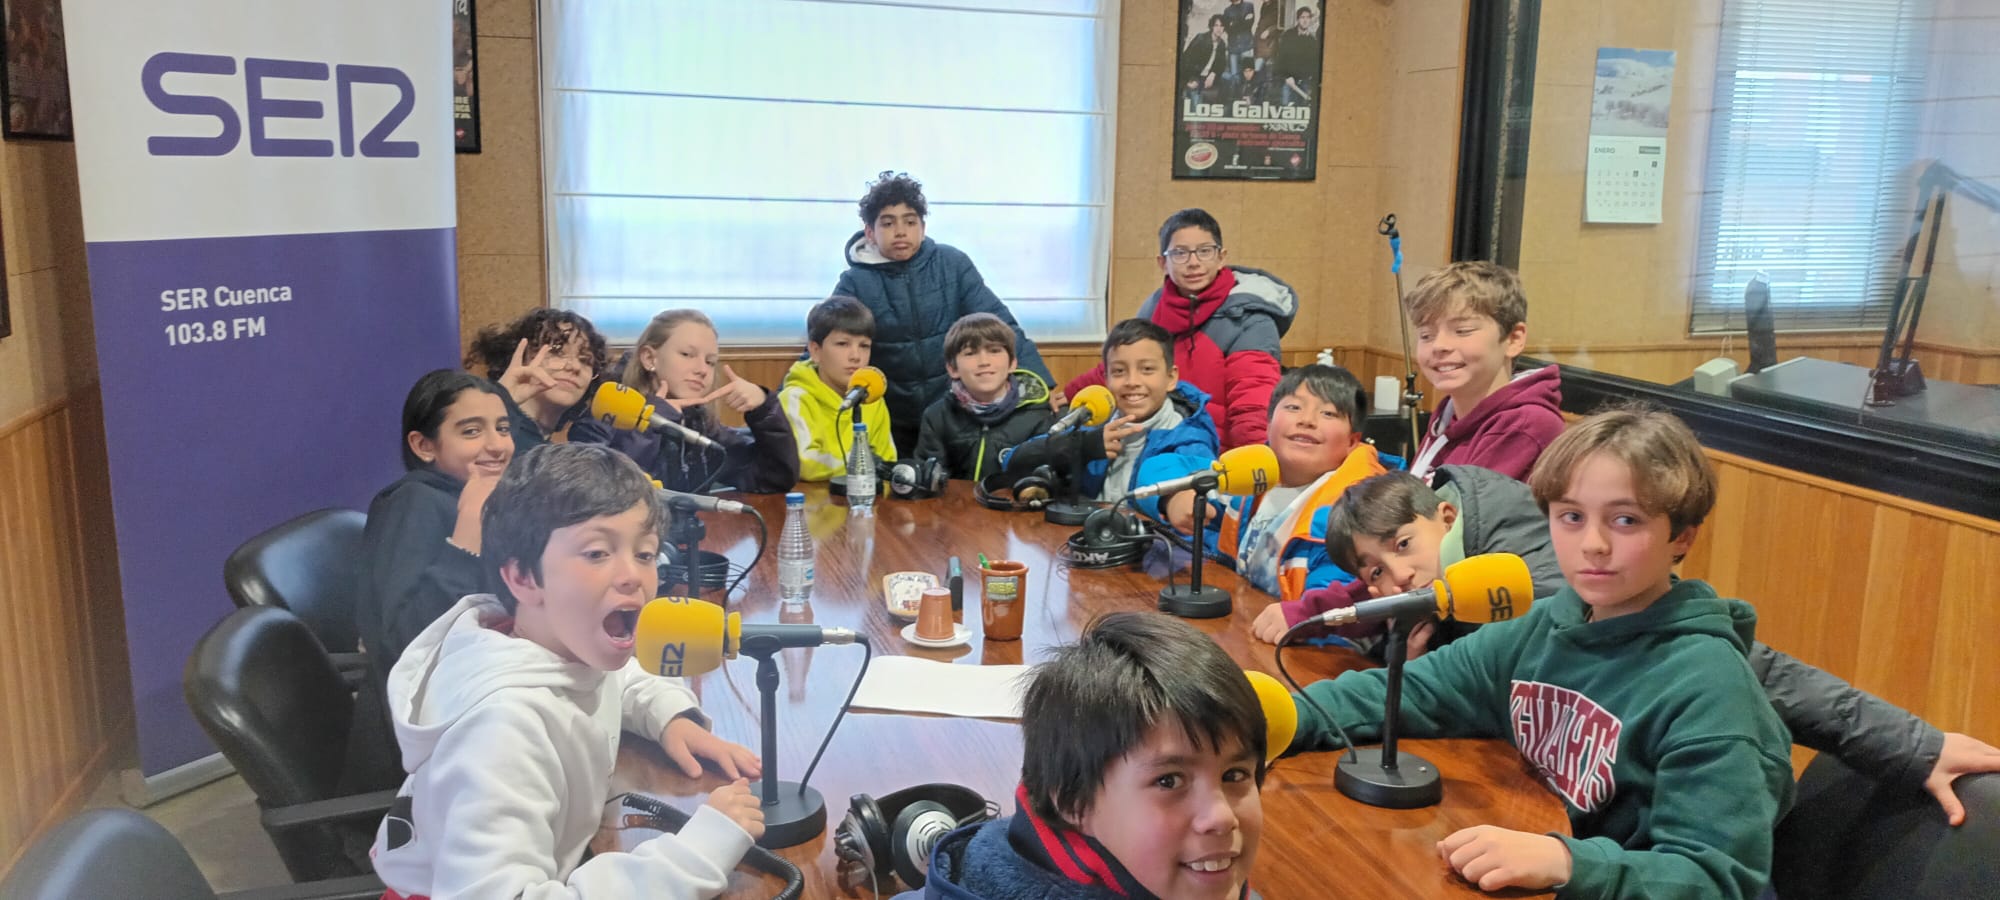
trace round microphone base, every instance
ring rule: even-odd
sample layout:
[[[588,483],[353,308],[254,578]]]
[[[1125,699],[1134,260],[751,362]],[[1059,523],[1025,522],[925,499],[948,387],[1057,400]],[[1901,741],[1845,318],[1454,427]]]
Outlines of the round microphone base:
[[[1230,594],[1223,589],[1206,585],[1196,588],[1184,584],[1168,586],[1158,594],[1158,606],[1161,611],[1184,618],[1217,618],[1227,616],[1232,612],[1233,606]]]
[[[1335,786],[1340,793],[1363,804],[1387,809],[1411,809],[1437,805],[1442,799],[1442,781],[1436,767],[1420,757],[1405,751],[1399,751],[1397,756],[1398,768],[1392,771],[1382,767],[1382,747],[1357,748],[1351,757],[1343,752],[1337,768]]]
[[[779,849],[799,845],[811,840],[826,830],[826,807],[822,796],[818,791],[795,782],[777,781],[777,803],[765,799],[761,807],[765,822],[765,833],[756,842],[759,846],[769,849]],[[760,781],[754,783],[758,794],[762,799],[764,783]]]
[[[1080,500],[1063,500],[1049,503],[1043,509],[1045,520],[1050,523],[1066,526],[1082,526],[1091,514],[1100,507]]]

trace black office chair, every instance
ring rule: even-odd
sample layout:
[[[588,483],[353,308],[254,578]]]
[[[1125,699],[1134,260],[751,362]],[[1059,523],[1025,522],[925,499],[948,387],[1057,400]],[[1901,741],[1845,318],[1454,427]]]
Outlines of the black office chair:
[[[294,614],[278,608],[255,606],[233,611],[199,641],[184,673],[185,696],[198,722],[255,793],[262,811],[262,823],[295,880],[306,882],[369,872],[366,853],[375,828],[394,797],[393,789],[346,796],[339,795],[355,708],[353,695],[313,633]]]
[[[1954,784],[1967,813],[1965,824],[1952,829],[1932,796],[1922,791],[1882,785],[1821,753],[1800,778],[1796,803],[1777,829],[1773,881],[1778,896],[1787,900],[1850,900],[1991,897],[2000,887],[2000,773],[1962,776]]]
[[[371,874],[315,883],[262,888],[217,895],[178,840],[150,818],[131,810],[113,808],[87,811],[70,818],[30,847],[0,886],[0,896],[12,900],[79,900],[83,898],[147,898],[151,900],[375,900],[383,895],[383,884]]]
[[[327,649],[342,673],[357,673],[367,665],[359,650],[355,611],[362,575],[359,564],[366,515],[349,509],[330,508],[309,512],[257,535],[232,552],[224,564],[224,582],[229,595],[238,607],[269,606],[287,609],[304,621]]]

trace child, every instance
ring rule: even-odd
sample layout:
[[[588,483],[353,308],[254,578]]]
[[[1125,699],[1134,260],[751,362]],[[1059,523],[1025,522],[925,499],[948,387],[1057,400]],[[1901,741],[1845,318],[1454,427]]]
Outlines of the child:
[[[1184,622],[1158,613],[1122,612],[1102,616],[1079,639],[1030,672],[1023,702],[1024,763],[1015,816],[953,831],[934,847],[923,898],[1058,898],[1086,900],[1145,897],[1239,900],[1245,896],[1264,827],[1260,791],[1265,772],[1266,725],[1260,704],[1243,672],[1212,639]]]
[[[1298,302],[1291,288],[1268,272],[1228,264],[1219,223],[1203,209],[1185,209],[1170,215],[1160,228],[1158,265],[1166,278],[1141,307],[1137,316],[1163,326],[1174,339],[1176,366],[1193,385],[1209,395],[1208,410],[1217,427],[1223,450],[1265,441],[1269,398],[1280,377],[1280,339],[1295,318]],[[1085,386],[1106,382],[1102,364],[1068,383],[1065,390],[1072,397]]]
[[[680,679],[648,675],[632,657],[639,610],[657,591],[655,561],[663,513],[650,480],[631,460],[601,445],[562,444],[540,447],[515,459],[489,497],[482,518],[482,556],[500,591],[468,596],[420,634],[391,672],[389,696],[408,777],[377,833],[373,862],[391,897],[632,896],[638,884],[652,897],[712,897],[726,888],[730,871],[763,829],[759,803],[742,776],[758,774],[750,751],[709,734],[695,698]],[[677,835],[663,835],[628,853],[605,853],[581,860],[602,816],[622,729],[658,738],[668,756],[693,778],[704,759],[736,782],[715,791]]]
[[[1525,479],[1542,451],[1562,430],[1559,369],[1552,365],[1515,374],[1513,363],[1525,348],[1527,304],[1517,275],[1504,267],[1483,260],[1453,263],[1422,278],[1404,299],[1405,309],[1416,331],[1418,365],[1444,399],[1435,409],[1428,430],[1409,470],[1420,478],[1448,462],[1482,466],[1516,479]]]
[[[1223,560],[1259,590],[1294,601],[1306,590],[1352,579],[1328,554],[1325,542],[1326,508],[1353,483],[1386,470],[1374,447],[1364,442],[1355,427],[1368,403],[1358,379],[1343,368],[1315,364],[1293,369],[1280,380],[1268,399],[1270,418],[1265,439],[1279,462],[1279,483],[1260,496],[1210,496],[1210,511],[1205,514],[1203,541],[1208,553]],[[1186,490],[1159,501],[1147,500],[1138,504],[1143,511],[1161,517],[1184,534],[1192,530],[1194,493]],[[1185,459],[1179,456],[1149,460],[1141,469],[1140,483],[1156,483],[1186,475],[1191,470],[1174,467]]]
[[[1032,371],[1016,368],[1014,332],[1004,321],[989,313],[974,313],[959,319],[945,335],[946,370],[952,379],[948,395],[937,400],[924,412],[914,458],[940,460],[953,476],[979,482],[988,472],[999,470],[999,453],[1047,431],[1056,420],[1046,381]]]
[[[1359,592],[1340,588],[1307,592],[1301,604],[1272,604],[1257,620],[1256,637],[1274,642],[1292,622],[1373,596],[1382,597],[1430,585],[1446,567],[1472,555],[1503,551],[1522,556],[1533,574],[1536,597],[1549,597],[1562,589],[1562,571],[1550,542],[1549,526],[1526,485],[1479,467],[1452,465],[1432,473],[1433,487],[1406,473],[1390,473],[1365,480],[1344,493],[1329,516],[1327,546],[1336,561],[1358,573]],[[1965,814],[1950,785],[1959,774],[2000,770],[2000,750],[1966,735],[1945,733],[1889,703],[1858,690],[1841,679],[1759,642],[1751,643],[1748,662],[1796,743],[1833,756],[1884,783],[1932,793],[1955,826]],[[1421,633],[1438,628],[1428,642],[1433,649],[1478,626],[1448,622],[1418,625],[1410,635],[1410,658],[1422,655]],[[1350,640],[1381,635],[1383,626],[1343,626],[1335,630]],[[1283,608],[1274,632],[1265,630],[1265,617]]]
[[[1076,480],[1080,495],[1113,504],[1144,482],[1139,481],[1141,462],[1171,453],[1188,457],[1170,468],[1183,473],[1206,467],[1217,455],[1217,434],[1206,407],[1208,398],[1202,391],[1178,380],[1174,359],[1173,338],[1158,324],[1134,317],[1114,325],[1102,346],[1102,358],[1117,411],[1103,427],[1079,428],[1053,438],[1042,434],[1002,454],[1001,463],[1010,475],[1024,475],[1045,464]],[[1084,472],[1071,472],[1080,441]]]
[[[362,584],[356,604],[356,625],[369,664],[368,683],[357,690],[355,726],[351,731],[343,784],[349,794],[389,788],[401,781],[402,771],[395,758],[395,741],[387,710],[386,691],[390,671],[412,640],[463,597],[489,589],[479,555],[482,545],[481,517],[485,502],[515,453],[510,420],[498,386],[464,371],[441,369],[423,375],[410,390],[403,409],[401,453],[406,475],[376,494],[369,506],[362,547]]]
[[[477,334],[464,361],[467,369],[484,369],[486,376],[503,389],[502,399],[506,402],[517,454],[545,443],[562,428],[585,413],[586,394],[607,359],[605,340],[586,318],[573,312],[545,307],[532,310],[506,326],[489,326]]]
[[[797,362],[789,370],[780,393],[780,402],[791,428],[799,456],[799,477],[806,481],[825,481],[845,474],[847,454],[852,442],[852,416],[860,416],[867,429],[869,442],[879,460],[894,462],[897,458],[888,409],[883,400],[862,403],[843,415],[838,411],[852,375],[870,363],[875,320],[868,307],[851,297],[835,296],[814,306],[808,316],[808,359]]]
[[[1612,411],[1582,420],[1552,444],[1533,472],[1532,491],[1548,517],[1552,548],[1568,585],[1520,618],[1485,626],[1448,647],[1411,661],[1405,669],[1400,716],[1409,736],[1507,736],[1568,806],[1573,837],[1522,833],[1484,825],[1457,831],[1437,845],[1448,866],[1482,889],[1564,887],[1565,897],[1758,897],[1769,877],[1774,821],[1793,793],[1789,738],[1746,661],[1756,614],[1746,602],[1723,600],[1705,583],[1671,577],[1714,502],[1716,477],[1687,426],[1663,413]],[[1296,748],[1333,748],[1340,743],[1318,709],[1342,722],[1359,741],[1379,736],[1385,697],[1384,669],[1343,674],[1306,687]]]
[[[727,383],[717,386],[718,336],[711,320],[699,310],[679,309],[657,313],[640,336],[633,352],[618,367],[621,383],[660,399],[654,412],[715,440],[722,450],[709,450],[651,431],[614,431],[599,421],[585,418],[572,425],[568,438],[573,442],[606,443],[628,455],[667,489],[688,492],[705,489],[712,481],[743,491],[762,493],[789,491],[798,480],[799,457],[791,427],[779,409],[778,396],[736,375],[726,364],[720,368]],[[713,407],[717,400],[743,415],[747,429],[723,426]]]

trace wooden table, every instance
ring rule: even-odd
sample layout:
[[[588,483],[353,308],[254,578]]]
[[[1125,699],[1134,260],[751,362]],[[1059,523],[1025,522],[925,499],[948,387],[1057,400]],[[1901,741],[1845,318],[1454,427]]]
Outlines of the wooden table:
[[[1153,608],[1159,584],[1131,570],[1069,570],[1059,563],[1058,550],[1075,528],[1047,524],[1038,513],[1002,513],[978,506],[965,482],[953,482],[946,497],[923,501],[878,500],[874,518],[854,518],[819,485],[807,489],[807,520],[819,549],[809,618],[816,624],[850,628],[866,635],[877,654],[906,654],[970,665],[1033,663],[1050,647],[1073,641],[1094,616],[1110,611]],[[1337,793],[1332,784],[1337,753],[1316,753],[1280,760],[1270,771],[1262,795],[1266,826],[1251,882],[1265,898],[1485,896],[1447,870],[1434,852],[1434,842],[1463,827],[1486,823],[1535,832],[1568,830],[1562,804],[1537,781],[1512,746],[1497,740],[1406,740],[1402,747],[1438,765],[1445,779],[1443,804],[1419,810],[1384,810],[1361,805]],[[844,719],[811,783],[826,797],[829,821],[823,836],[781,852],[806,874],[806,898],[837,897],[831,835],[855,793],[879,795],[917,784],[942,780],[967,785],[1011,812],[1023,757],[1016,723],[854,711]],[[848,692],[863,657],[857,646],[782,651],[779,726],[780,778],[798,780]],[[940,652],[909,645],[883,607],[879,578],[899,569],[942,573],[951,555],[960,556],[966,572],[967,625],[975,631],[970,645]],[[1022,641],[986,642],[980,632],[976,556],[1027,562],[1027,612]],[[719,734],[755,749],[760,745],[753,660],[743,657],[694,683]],[[1207,580],[1234,593],[1236,609],[1230,617],[1191,621],[1246,667],[1275,673],[1272,647],[1249,638],[1249,624],[1269,599],[1219,565],[1208,565]],[[644,790],[691,809],[720,779],[691,780],[668,767],[656,744],[627,735],[614,780],[614,791]],[[784,518],[781,496],[743,497],[764,514],[774,547],[748,576],[733,605],[749,623],[779,620],[774,549]],[[755,553],[755,527],[746,517],[707,513],[708,549],[746,565]],[[1304,684],[1371,663],[1349,651],[1303,647],[1287,650],[1287,666]],[[739,870],[730,897],[764,897],[776,892],[777,880]]]

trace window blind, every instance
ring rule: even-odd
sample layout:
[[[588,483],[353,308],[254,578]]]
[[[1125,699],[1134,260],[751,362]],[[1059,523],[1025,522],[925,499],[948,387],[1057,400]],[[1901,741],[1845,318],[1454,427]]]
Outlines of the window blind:
[[[1914,211],[1918,106],[1927,67],[1928,0],[1725,0],[1721,29],[1691,321],[1692,333],[1743,330],[1743,290],[1757,272],[1769,273],[1775,324],[1785,330],[1879,329],[1885,325]]]
[[[541,0],[540,42],[546,236],[551,303],[585,314],[614,341],[630,341],[661,308],[692,306],[711,315],[725,344],[802,343],[805,315],[836,283],[866,184],[882,170],[908,171],[923,182],[929,205],[928,236],[963,250],[1036,340],[1100,339],[1108,278],[1118,11],[1116,0],[674,0]]]

